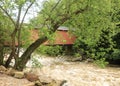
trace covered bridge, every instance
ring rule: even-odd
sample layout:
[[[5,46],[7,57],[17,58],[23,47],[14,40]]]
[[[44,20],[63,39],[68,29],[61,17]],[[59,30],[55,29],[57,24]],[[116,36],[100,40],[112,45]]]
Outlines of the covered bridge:
[[[42,44],[46,45],[73,45],[76,39],[76,37],[74,35],[69,32],[68,33],[68,28],[66,27],[59,27],[55,33],[54,41],[51,43],[51,40],[48,40]]]

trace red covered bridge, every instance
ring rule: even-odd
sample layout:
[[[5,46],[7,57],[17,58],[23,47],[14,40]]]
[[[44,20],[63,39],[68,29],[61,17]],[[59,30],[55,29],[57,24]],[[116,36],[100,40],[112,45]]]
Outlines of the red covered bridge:
[[[53,40],[48,40],[43,43],[43,45],[48,46],[57,46],[55,45],[63,46],[63,49],[67,52],[69,53],[67,54],[71,53],[72,47],[72,46],[74,43],[76,39],[76,38],[73,34],[69,32],[67,27],[59,27],[55,33],[54,38],[53,36]],[[39,34],[38,36],[38,32],[35,28],[35,30],[32,30],[31,33],[32,36],[31,37],[34,42],[37,38],[38,40]]]
[[[55,33],[54,41],[51,43],[50,41],[52,40],[48,40],[42,44],[47,45],[70,45],[74,44],[76,37],[68,32],[68,30],[63,28],[58,28],[58,29]]]
[[[42,44],[45,45],[49,45],[47,46],[54,45],[73,45],[76,39],[76,37],[72,34],[69,32],[67,27],[59,27],[55,33],[54,40],[48,40]],[[39,30],[35,29],[31,31],[31,40],[34,41],[38,39],[39,38],[38,31]]]

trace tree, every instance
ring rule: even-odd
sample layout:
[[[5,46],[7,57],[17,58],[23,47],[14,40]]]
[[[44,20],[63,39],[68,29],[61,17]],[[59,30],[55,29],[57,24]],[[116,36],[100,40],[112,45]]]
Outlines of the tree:
[[[15,61],[19,55],[20,45],[21,41],[20,43],[21,37],[20,39],[21,34],[21,30],[23,23],[23,22],[28,11],[35,1],[36,0],[18,0],[20,1],[16,0],[12,1],[14,0],[1,0],[0,3],[0,8],[4,15],[6,15],[9,19],[14,27],[12,28],[14,28],[11,34],[11,38],[12,42],[11,49],[12,50],[10,55],[7,61],[6,62],[5,66],[8,67],[10,62],[11,62],[11,60],[14,56]],[[21,16],[22,9],[23,10],[25,10],[24,16],[23,16],[22,20],[20,20]],[[15,46],[16,42],[16,37],[17,39],[18,45],[17,50]],[[16,10],[18,14],[16,16]],[[14,17],[17,16],[16,18]]]
[[[91,1],[90,4],[89,12],[87,12],[78,17],[81,19],[77,21],[77,19],[76,18],[77,23],[72,22],[74,23],[70,24],[73,25],[77,28],[78,28],[75,32],[78,38],[75,44],[75,49],[79,50],[78,51],[78,53],[81,53],[82,51],[82,55],[86,55],[87,58],[99,59],[104,58],[111,59],[111,55],[113,59],[116,59],[115,55],[113,56],[112,54],[116,53],[115,46],[117,42],[118,45],[119,43],[119,35],[114,35],[118,33],[119,33],[119,14],[120,6],[119,8],[120,2],[120,0],[102,0],[98,2],[97,0],[95,1]],[[116,43],[115,44],[115,39],[116,41]]]
[[[47,32],[37,40],[29,46],[23,54],[17,61],[15,65],[15,69],[17,69],[22,70],[25,66],[25,65],[30,58],[31,55],[34,51],[37,48],[44,42],[48,39],[49,34],[51,34],[55,32],[59,26],[63,25],[65,22],[72,18],[72,16],[78,15],[86,11],[87,11],[88,7],[87,4],[85,5],[84,3],[84,6],[78,8],[74,5],[77,4],[78,7],[81,3],[82,6],[83,0],[82,2],[80,1],[73,0],[69,1],[67,0],[65,1],[61,0],[60,0],[56,2],[54,1],[47,1],[44,3],[43,8],[40,12],[40,16],[43,16],[39,18],[42,18],[43,20],[44,21],[39,24],[43,26],[45,26],[46,25],[48,29],[46,30]],[[67,7],[67,3],[69,2],[69,6],[70,8]],[[71,8],[74,6],[75,6],[75,9]],[[86,3],[88,2],[84,2]],[[60,8],[62,9],[59,9]]]
[[[106,30],[110,28],[110,30],[111,32],[114,28],[114,22],[111,22],[111,15],[110,15],[112,7],[110,5],[114,3],[109,0],[105,0],[97,1],[99,0],[94,1],[86,0],[87,1],[79,0],[80,1],[73,0],[69,1],[69,0],[62,1],[64,0],[60,0],[57,2],[53,0],[49,0],[51,1],[46,1],[43,5],[43,9],[41,10],[36,18],[32,20],[32,24],[36,24],[34,25],[37,26],[41,26],[40,31],[46,34],[44,34],[37,40],[27,48],[25,52],[18,61],[18,62],[16,65],[16,69],[23,69],[26,63],[30,57],[30,56],[35,49],[37,48],[45,41],[49,38],[50,34],[54,33],[57,29],[58,27],[63,25],[67,26],[71,28],[75,28],[76,29],[71,31],[74,31],[78,38],[78,41],[76,45],[77,45],[78,49],[81,49],[81,43],[83,43],[83,47],[85,54],[89,57],[95,57],[95,53],[94,55],[96,44],[100,41],[100,37],[103,30]],[[113,34],[114,33],[110,34],[110,39]],[[35,20],[35,23],[34,22]],[[93,33],[94,32],[96,33]]]

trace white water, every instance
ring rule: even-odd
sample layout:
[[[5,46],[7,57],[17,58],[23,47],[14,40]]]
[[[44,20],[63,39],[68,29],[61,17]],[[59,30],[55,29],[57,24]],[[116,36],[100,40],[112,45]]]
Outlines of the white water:
[[[89,63],[79,62],[65,62],[67,61],[63,58],[59,58],[55,57],[54,58],[42,56],[41,55],[39,59],[37,56],[37,60],[38,58],[39,60],[43,65],[44,66],[40,69],[41,68],[33,68],[31,71],[38,74],[39,75],[44,75],[50,77],[54,79],[61,80],[67,80],[67,82],[65,86],[120,86],[120,69],[119,67],[113,68],[115,67],[108,67],[104,69],[99,68],[94,65]]]

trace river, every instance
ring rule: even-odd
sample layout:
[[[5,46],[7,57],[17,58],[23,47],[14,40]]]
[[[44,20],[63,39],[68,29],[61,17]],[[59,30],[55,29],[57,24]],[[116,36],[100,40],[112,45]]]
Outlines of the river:
[[[30,68],[28,68],[30,71],[39,75],[44,75],[48,77],[50,77],[57,80],[64,80],[68,81],[63,85],[66,86],[120,86],[120,67],[111,67],[109,66],[103,69],[91,63],[79,62],[67,62],[65,58],[63,57],[49,57],[41,56],[37,56],[37,57],[39,61],[43,66],[40,68],[31,68],[31,66],[28,67]],[[32,65],[30,61],[27,65]]]

